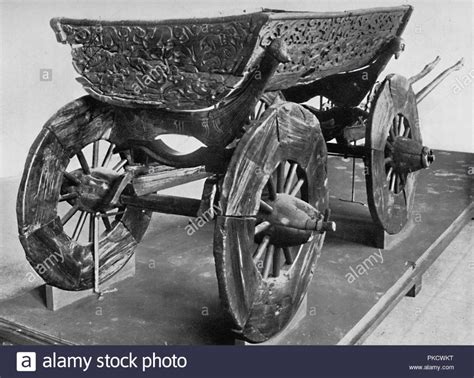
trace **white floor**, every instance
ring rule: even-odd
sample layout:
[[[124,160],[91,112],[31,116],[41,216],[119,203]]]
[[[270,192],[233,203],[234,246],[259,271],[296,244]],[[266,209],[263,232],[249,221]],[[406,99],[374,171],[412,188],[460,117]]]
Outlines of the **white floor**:
[[[437,345],[441,344],[450,345],[474,345],[474,321],[473,310],[474,306],[473,291],[474,259],[474,221],[471,221],[452,242],[423,276],[422,290],[415,298],[405,297],[389,314],[369,337],[365,340],[364,345]]]

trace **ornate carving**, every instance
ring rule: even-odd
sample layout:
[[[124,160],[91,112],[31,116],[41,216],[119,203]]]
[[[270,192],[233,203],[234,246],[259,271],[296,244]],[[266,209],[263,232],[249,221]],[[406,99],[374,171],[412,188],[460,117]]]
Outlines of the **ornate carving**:
[[[399,7],[389,11],[385,10],[367,12],[362,14],[342,13],[333,17],[305,18],[289,20],[280,17],[279,19],[270,21],[262,28],[260,45],[265,48],[274,38],[281,38],[286,44],[291,61],[281,65],[273,79],[269,85],[271,89],[285,89],[295,85],[307,83],[332,74],[354,69],[369,63],[377,54],[382,47],[395,36],[400,35],[411,11],[409,7]],[[285,80],[285,88],[280,83]]]
[[[60,42],[70,44],[72,48],[73,65],[82,77],[78,79],[88,92],[98,99],[109,103],[126,106],[149,105],[170,110],[190,110],[207,108],[215,105],[224,99],[248,77],[248,73],[256,70],[266,47],[275,39],[281,38],[287,46],[291,61],[281,65],[267,86],[266,90],[280,90],[311,82],[326,76],[362,67],[375,58],[385,43],[394,37],[400,35],[411,12],[411,7],[404,6],[388,9],[326,14],[267,11],[240,16],[212,19],[147,22],[141,21],[124,21],[112,22],[64,19],[52,19],[51,24]]]
[[[209,107],[225,97],[243,78],[239,77],[255,46],[258,33],[263,23],[262,13],[248,16],[206,20],[183,20],[170,23],[128,22],[79,21],[64,19],[52,19],[51,24],[60,42],[69,43],[72,48],[73,64],[78,73],[83,76],[79,80],[89,92],[99,98],[106,95],[108,102],[150,104],[175,109],[195,109]]]

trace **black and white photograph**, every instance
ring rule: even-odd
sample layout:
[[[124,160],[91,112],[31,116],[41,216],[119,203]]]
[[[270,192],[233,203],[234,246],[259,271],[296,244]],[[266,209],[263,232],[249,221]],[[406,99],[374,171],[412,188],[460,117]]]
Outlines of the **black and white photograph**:
[[[469,0],[256,0],[166,0],[0,0],[0,131],[0,378],[20,376],[33,371],[39,377],[74,376],[311,377],[472,377],[474,333],[474,229],[472,200],[474,169],[473,98],[473,2]]]

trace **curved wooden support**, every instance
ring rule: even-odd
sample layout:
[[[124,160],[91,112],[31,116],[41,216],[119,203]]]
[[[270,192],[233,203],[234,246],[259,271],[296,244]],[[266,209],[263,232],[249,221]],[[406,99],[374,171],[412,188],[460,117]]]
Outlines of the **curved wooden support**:
[[[29,262],[46,283],[67,290],[80,290],[92,288],[94,281],[93,235],[95,227],[95,209],[91,210],[88,206],[103,204],[96,195],[102,193],[95,189],[103,186],[107,188],[108,179],[104,175],[104,168],[95,166],[98,161],[97,142],[102,139],[107,140],[114,127],[112,107],[85,96],[63,107],[47,122],[31,148],[28,155],[18,194],[17,207],[17,215],[20,239]],[[133,208],[124,208],[111,224],[107,216],[103,215],[106,228],[99,241],[99,281],[103,282],[110,278],[124,266],[132,254],[135,246],[141,239],[150,219],[149,213]],[[90,218],[89,227],[90,233],[88,242],[82,243],[75,239],[84,227],[86,217]],[[66,172],[70,161],[78,153],[81,157],[81,168],[72,172]],[[94,145],[92,162],[88,163],[82,158],[82,148],[90,144]],[[71,234],[65,232],[66,225],[77,212],[81,212],[77,225]],[[71,206],[69,211],[60,219],[58,211],[59,202],[68,202]],[[85,187],[85,182],[97,180],[97,186]],[[90,180],[82,180],[83,175],[90,175]],[[78,191],[73,190],[77,186],[84,187]],[[84,169],[87,163],[89,169]]]
[[[130,148],[130,141],[133,141],[133,146],[143,146],[153,152],[154,158],[165,164],[183,167],[188,167],[204,164],[201,160],[192,154],[198,154],[201,158],[204,152],[199,150],[189,155],[178,155],[169,150],[165,150],[162,145],[154,141],[157,136],[167,134],[176,134],[193,136],[207,146],[213,148],[214,152],[224,149],[240,132],[242,128],[248,121],[250,115],[262,95],[267,82],[272,76],[280,63],[288,59],[284,44],[277,38],[266,49],[257,67],[235,91],[214,107],[190,112],[173,112],[150,108],[131,109],[127,108],[116,108],[116,123],[118,127],[113,130],[112,139],[121,148]]]

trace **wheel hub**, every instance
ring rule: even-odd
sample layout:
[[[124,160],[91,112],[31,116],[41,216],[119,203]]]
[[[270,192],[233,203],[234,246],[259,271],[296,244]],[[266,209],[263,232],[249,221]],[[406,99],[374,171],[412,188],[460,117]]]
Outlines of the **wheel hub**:
[[[264,231],[259,237],[266,235],[270,236],[270,243],[278,247],[292,246],[304,244],[310,239],[314,231],[322,232],[335,229],[335,222],[326,222],[322,214],[316,209],[306,202],[288,194],[278,193],[274,201],[268,201],[269,208],[265,211],[260,211],[257,217],[259,221],[268,222],[272,225]]]
[[[400,136],[394,139],[392,158],[395,171],[403,173],[409,173],[428,168],[433,163],[435,156],[429,147],[424,146],[418,141],[405,137]]]
[[[75,193],[76,197],[70,200],[71,204],[77,205],[79,210],[91,213],[100,212],[106,212],[116,207],[110,203],[112,197],[111,193],[115,183],[121,175],[110,169],[99,167],[91,170],[90,174],[85,174],[81,168],[70,173],[70,176],[74,176],[75,180],[73,185],[63,186],[62,193]]]

